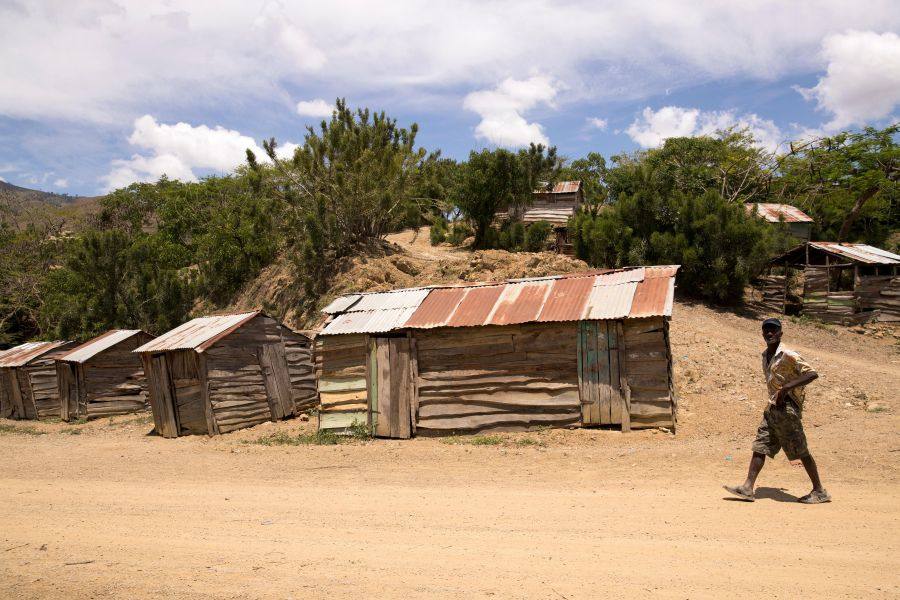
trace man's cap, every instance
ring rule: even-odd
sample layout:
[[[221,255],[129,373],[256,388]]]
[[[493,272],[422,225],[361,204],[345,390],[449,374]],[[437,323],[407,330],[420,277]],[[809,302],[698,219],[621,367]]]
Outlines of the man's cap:
[[[769,328],[767,327],[773,328],[782,329],[782,324],[780,320],[776,318],[766,318],[762,323],[762,328]]]

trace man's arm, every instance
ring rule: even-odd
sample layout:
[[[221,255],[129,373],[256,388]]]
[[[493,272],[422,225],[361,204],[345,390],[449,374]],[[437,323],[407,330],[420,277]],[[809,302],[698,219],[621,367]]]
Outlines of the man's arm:
[[[797,377],[785,383],[776,395],[775,401],[777,408],[783,408],[788,397],[788,392],[794,388],[806,385],[818,378],[818,373],[810,368]]]

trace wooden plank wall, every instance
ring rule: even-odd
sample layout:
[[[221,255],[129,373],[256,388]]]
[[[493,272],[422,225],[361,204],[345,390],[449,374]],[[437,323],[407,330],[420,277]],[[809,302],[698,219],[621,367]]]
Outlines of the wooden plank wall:
[[[824,267],[806,266],[803,271],[804,275],[804,283],[803,312],[808,315],[820,318],[826,318],[828,311],[828,298],[829,278],[828,269]]]
[[[216,343],[204,352],[206,359],[208,395],[220,434],[256,425],[273,418],[263,373],[259,363],[258,348],[266,344],[281,344],[281,334],[278,323],[264,315],[259,315]]]
[[[624,372],[630,394],[630,419],[632,428],[668,426],[674,426],[674,396],[671,375],[671,356],[668,337],[667,324],[662,316],[644,319],[628,319],[621,321],[625,339],[624,348],[625,364]]]
[[[83,416],[91,419],[131,413],[144,410],[148,407],[148,398],[147,383],[140,357],[131,351],[151,338],[149,336],[136,335],[93,357],[82,366],[82,383],[85,401],[77,416]]]
[[[785,308],[785,295],[786,277],[783,275],[760,276],[754,285],[754,301],[760,307],[774,313],[783,313]]]
[[[855,293],[862,310],[880,310],[879,320],[888,321],[900,321],[900,277],[887,275],[888,276],[860,276],[855,287]]]
[[[315,361],[320,402],[319,423],[320,429],[342,430],[351,426],[354,422],[365,424],[368,420],[367,365],[367,336],[360,334],[323,336],[316,339]]]
[[[414,332],[418,355],[418,409],[415,422],[417,434],[441,435],[492,430],[522,430],[544,426],[578,426],[581,418],[577,366],[577,323],[543,323],[517,326],[466,328],[452,328]]]
[[[199,434],[205,434],[209,431],[202,402],[201,377],[197,353],[192,350],[179,350],[166,353],[167,366],[174,390],[175,411],[177,415],[178,435]]]
[[[11,418],[13,413],[13,405],[8,385],[7,369],[0,369],[0,418]]]
[[[311,340],[307,337],[282,326],[281,331],[284,343],[290,378],[292,393],[296,414],[314,408],[318,405],[318,397],[316,385],[315,366],[313,359],[313,345]]]
[[[20,368],[20,381],[29,389],[28,393],[31,398],[31,403],[26,402],[26,414],[29,419],[38,418],[59,417],[60,409],[57,376],[53,357],[48,356],[33,361],[24,367]],[[21,377],[24,374],[27,380]],[[32,411],[36,409],[36,415]]]

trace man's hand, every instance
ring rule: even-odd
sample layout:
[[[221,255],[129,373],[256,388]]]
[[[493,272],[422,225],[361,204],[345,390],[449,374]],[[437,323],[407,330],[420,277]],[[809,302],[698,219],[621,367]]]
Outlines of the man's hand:
[[[784,409],[788,395],[788,389],[782,388],[776,391],[774,402],[777,409]]]

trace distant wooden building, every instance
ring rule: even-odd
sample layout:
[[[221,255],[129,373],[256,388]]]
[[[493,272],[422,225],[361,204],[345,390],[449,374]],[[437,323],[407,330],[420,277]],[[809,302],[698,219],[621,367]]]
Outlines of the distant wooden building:
[[[801,242],[808,242],[811,238],[811,231],[814,220],[796,207],[787,204],[767,203],[749,203],[745,205],[748,212],[756,215],[773,224],[779,224],[784,227],[791,236]]]
[[[495,215],[495,224],[499,225],[505,221],[520,221],[527,225],[543,221],[548,222],[553,228],[553,248],[560,253],[573,254],[573,247],[568,234],[568,221],[579,209],[584,203],[583,185],[581,181],[563,181],[552,185],[548,184],[544,187],[533,192],[530,206],[524,207],[512,207]]]
[[[255,425],[268,420],[279,420],[316,405],[316,393],[309,338],[293,331],[261,312],[195,318],[137,348],[134,352],[140,354],[147,378],[156,431],[165,438],[189,434],[220,434]]]
[[[762,302],[767,308],[780,312],[800,312],[823,320],[852,322],[870,319],[900,321],[900,255],[864,244],[828,242],[808,242],[772,260],[768,272],[759,280]],[[791,288],[802,288],[799,306],[791,307]]]
[[[638,268],[493,283],[424,288],[341,296],[323,310],[330,318],[316,338],[316,360],[320,397],[320,429],[345,430],[356,423],[381,437],[407,438],[419,434],[443,435],[493,430],[519,430],[546,426],[561,427],[609,425],[623,428],[675,426],[675,411],[668,324],[672,311],[676,266]]]
[[[141,330],[111,330],[67,352],[56,359],[56,366],[60,403],[60,417],[66,421],[82,418],[92,419],[136,412],[147,409],[147,386],[140,357],[132,351],[153,337]]]
[[[4,351],[0,355],[0,417],[16,419],[39,419],[60,416],[60,407],[56,373],[54,360],[74,345],[72,341],[49,341],[47,342],[29,342]]]

